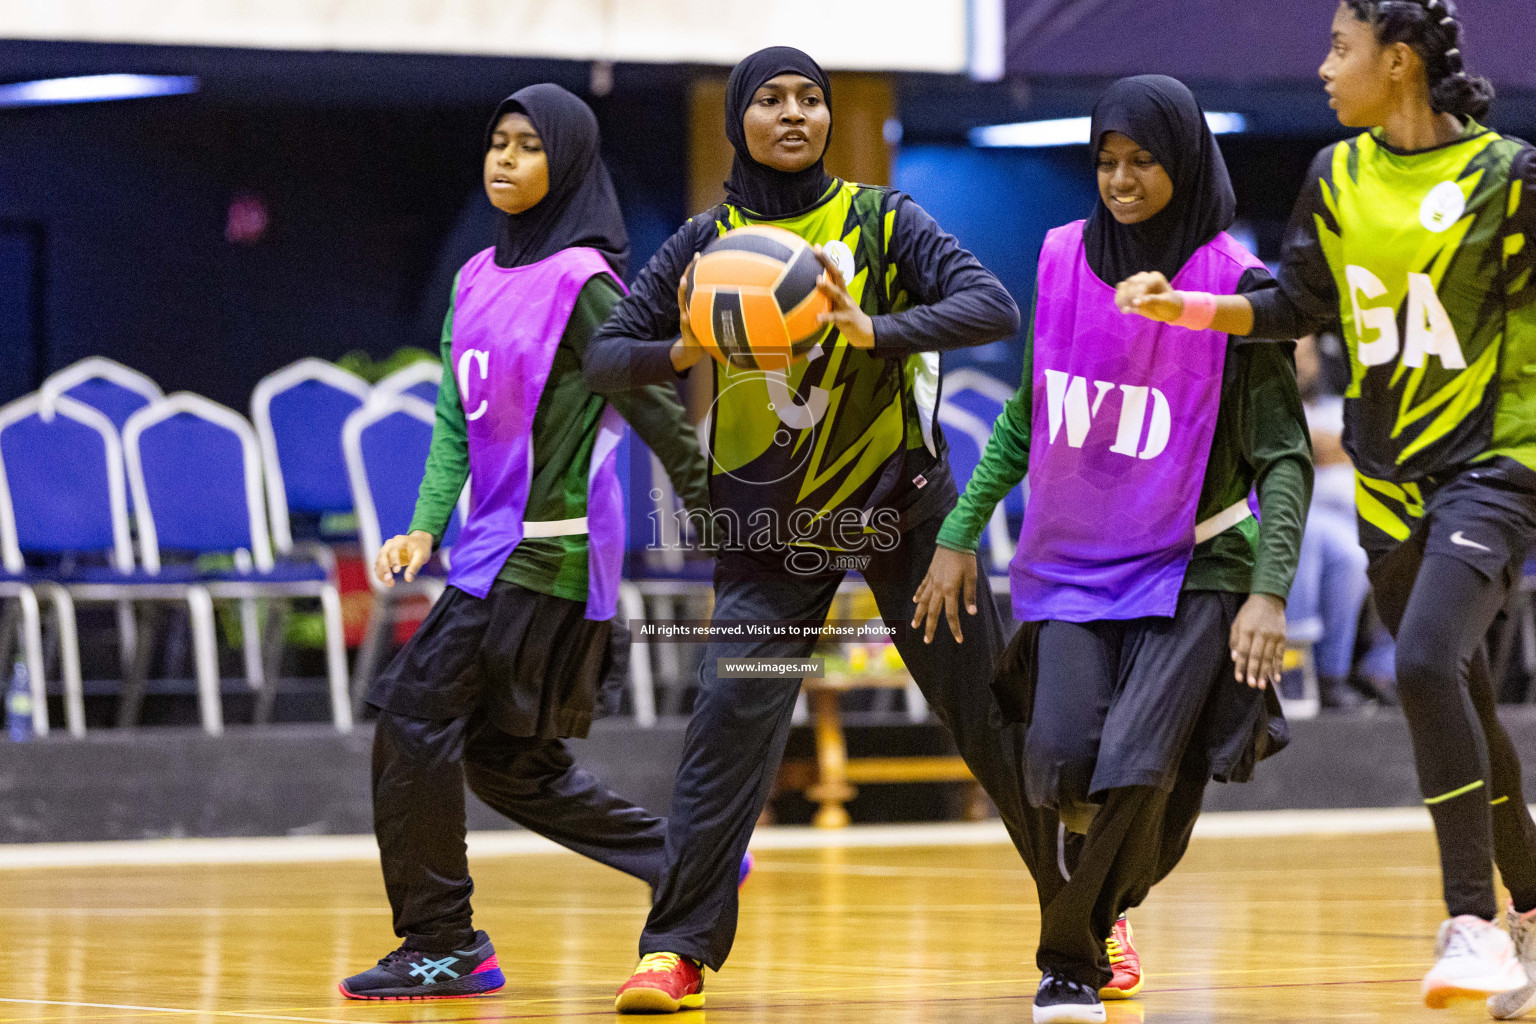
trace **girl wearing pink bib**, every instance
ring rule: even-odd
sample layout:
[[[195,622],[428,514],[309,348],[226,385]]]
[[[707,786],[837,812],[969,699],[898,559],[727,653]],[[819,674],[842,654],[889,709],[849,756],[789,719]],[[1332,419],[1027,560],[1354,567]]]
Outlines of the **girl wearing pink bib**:
[[[947,613],[952,619],[976,576],[975,542],[997,502],[1027,474],[1032,487],[1009,583],[1015,617],[1023,623],[993,682],[1004,705],[1026,722],[1024,765],[1042,922],[1037,962],[1044,976],[1033,1007],[1035,1022],[1104,1021],[1103,998],[1129,998],[1141,988],[1142,972],[1124,916],[1182,856],[1208,779],[1241,780],[1283,741],[1277,703],[1269,690],[1284,647],[1284,603],[1296,565],[1311,476],[1308,441],[1288,345],[1232,345],[1228,336],[1196,321],[1155,326],[1119,312],[1113,285],[1129,267],[1155,267],[1206,292],[1232,293],[1273,286],[1267,270],[1225,231],[1234,218],[1235,200],[1221,155],[1192,94],[1176,80],[1146,75],[1112,85],[1095,109],[1093,135],[1102,203],[1089,218],[1052,230],[1042,248],[1023,384],[999,419],[983,458],[944,527],[918,606],[930,629]],[[1262,528],[1247,502],[1257,488]]]
[[[472,257],[457,275],[443,341],[443,372],[431,449],[410,532],[384,544],[375,571],[386,584],[400,571],[409,582],[439,542],[468,479],[470,512],[455,544],[447,589],[409,643],[370,686],[367,701],[378,710],[373,756],[374,823],[395,930],[404,943],[375,966],[340,983],[342,994],[355,999],[432,999],[488,994],[505,984],[491,940],[473,927],[465,843],[465,784],[489,806],[525,827],[653,885],[660,873],[666,821],[622,798],[575,764],[562,738],[585,736],[613,661],[610,642],[624,543],[623,497],[613,467],[624,418],[650,443],[689,505],[708,508],[705,468],[674,389],[659,386],[609,402],[585,388],[581,373],[587,342],[622,295],[628,242],[613,188],[599,155],[597,120],[581,100],[556,85],[534,85],[502,102],[486,134],[486,193],[503,216],[495,245]]]

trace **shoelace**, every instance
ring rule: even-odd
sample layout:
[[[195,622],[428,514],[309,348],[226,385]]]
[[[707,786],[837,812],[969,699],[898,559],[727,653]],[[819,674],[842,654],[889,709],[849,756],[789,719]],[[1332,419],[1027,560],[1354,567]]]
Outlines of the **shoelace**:
[[[1480,954],[1469,930],[1459,926],[1453,926],[1447,936],[1444,956],[1455,955],[1476,957]]]
[[[412,958],[421,955],[421,951],[404,947],[401,947],[389,953],[378,962],[378,966],[391,966],[402,961],[408,961]]]
[[[681,960],[680,954],[666,952],[659,952],[645,955],[638,964],[635,973],[669,973],[677,968]]]
[[[1113,965],[1123,962],[1126,958],[1120,941],[1116,938],[1112,936],[1106,940],[1106,947],[1108,955],[1109,963]]]

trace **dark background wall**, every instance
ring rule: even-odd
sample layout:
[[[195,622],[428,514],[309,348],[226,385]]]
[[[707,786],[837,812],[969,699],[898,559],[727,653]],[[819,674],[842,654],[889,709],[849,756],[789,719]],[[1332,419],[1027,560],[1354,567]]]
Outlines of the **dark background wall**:
[[[0,81],[108,70],[159,70],[200,74],[204,86],[197,94],[167,98],[0,110],[0,283],[9,330],[0,330],[0,401],[31,391],[43,374],[89,354],[108,354],[150,374],[167,390],[191,389],[243,410],[259,377],[305,354],[333,358],[358,348],[382,357],[403,344],[435,345],[454,268],[492,240],[492,213],[480,187],[481,138],[497,99],[531,81],[558,79],[585,93],[586,67],[548,62],[339,54],[249,54],[244,52],[0,43]],[[683,219],[685,69],[649,69],[607,99],[592,99],[631,230],[638,266]],[[31,257],[41,258],[44,283],[42,360],[9,307],[30,308],[13,282],[32,279]],[[254,242],[226,239],[231,202],[254,199],[268,212],[268,229]],[[667,124],[666,130],[633,131],[651,120]]]

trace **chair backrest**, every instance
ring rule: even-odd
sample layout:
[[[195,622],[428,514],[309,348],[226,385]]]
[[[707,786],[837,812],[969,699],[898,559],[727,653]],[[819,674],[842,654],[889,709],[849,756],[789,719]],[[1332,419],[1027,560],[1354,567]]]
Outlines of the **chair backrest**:
[[[967,368],[948,373],[944,378],[942,401],[969,413],[990,427],[1002,414],[1005,406],[1012,398],[1016,390],[1003,382],[980,371]],[[1014,488],[1004,499],[1003,506],[1006,514],[1016,520],[1022,517],[1026,496],[1025,488]]]
[[[949,446],[948,460],[958,489],[965,488],[979,463],[990,436],[990,425],[974,415],[945,401],[939,408],[938,418],[944,429]],[[994,510],[982,535],[980,555],[985,559],[984,567],[995,573],[1005,572],[1013,556],[1015,546],[1004,510],[1004,503],[1000,502]]]
[[[57,398],[67,396],[105,414],[120,432],[130,415],[164,396],[161,389],[149,376],[106,357],[94,356],[80,360],[49,375],[42,384],[39,393],[45,411],[51,411]]]
[[[430,447],[435,416],[433,407],[412,395],[379,393],[346,420],[342,434],[349,487],[359,523],[359,536],[371,586],[379,586],[371,567],[385,539],[409,530]],[[449,549],[459,533],[467,506],[468,490],[467,486],[443,536],[442,549]]]
[[[646,444],[637,437],[632,429],[626,426],[617,449],[615,469],[625,497],[626,523],[626,551],[635,566],[674,573],[684,567],[685,557],[681,544],[682,532],[677,514],[683,505],[659,460]],[[654,546],[659,534],[660,548]]]
[[[273,539],[279,552],[287,552],[292,546],[290,510],[314,514],[347,513],[353,511],[340,435],[346,419],[367,401],[372,389],[361,377],[323,360],[306,357],[261,379],[251,397],[252,418],[261,447]]]
[[[380,379],[374,386],[375,392],[387,394],[408,394],[421,399],[432,405],[436,404],[443,371],[441,364],[433,360],[418,360]]]
[[[114,567],[126,573],[133,565],[122,448],[116,426],[102,412],[66,396],[56,396],[47,411],[39,392],[0,407],[0,555],[8,572],[22,572],[25,552],[50,553],[80,552],[106,553]]]
[[[162,549],[200,553],[248,551],[258,571],[271,569],[273,558],[262,493],[262,471],[259,443],[252,425],[235,411],[194,394],[179,391],[139,411],[129,418],[123,432],[123,446],[136,516],[143,567],[150,572],[159,572]]]

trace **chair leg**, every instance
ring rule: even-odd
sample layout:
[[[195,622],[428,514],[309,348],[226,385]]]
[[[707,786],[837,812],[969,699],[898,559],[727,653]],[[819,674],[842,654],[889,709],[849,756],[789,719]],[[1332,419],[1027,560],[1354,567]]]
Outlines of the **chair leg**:
[[[143,702],[147,687],[147,681],[155,649],[154,639],[160,624],[164,619],[165,609],[157,602],[147,602],[138,610],[134,643],[134,658],[128,674],[124,678],[118,709],[116,724],[118,728],[132,728],[138,725]]]
[[[191,587],[187,594],[202,724],[204,731],[210,735],[220,735],[223,731],[223,723],[213,601],[209,593],[204,587]]]
[[[261,641],[259,608],[257,600],[252,598],[244,598],[239,601],[243,652],[246,682],[252,691],[262,691],[266,684],[261,648]]]
[[[625,615],[632,625],[631,635],[630,682],[636,722],[641,727],[648,728],[654,726],[657,720],[655,702],[654,682],[648,641],[638,637],[634,630],[645,618],[643,598],[639,589],[632,584],[625,583],[620,586],[620,601]]]
[[[83,701],[83,685],[80,662],[78,629],[73,598],[64,588],[55,586],[48,589],[58,622],[61,669],[67,730],[73,738],[84,738],[86,731]]]
[[[353,731],[353,716],[348,681],[344,629],[339,594],[335,586],[327,585],[319,593],[325,625],[325,635],[330,691],[334,722],[337,731],[344,734]]]
[[[42,736],[49,733],[49,721],[43,652],[41,615],[36,593],[29,587],[23,587],[18,595],[22,619],[22,642],[24,663],[27,669],[33,707],[32,714],[34,735]]]
[[[116,608],[120,647],[120,662],[121,672],[124,679],[129,677],[136,663],[137,645],[137,627],[134,603],[130,600],[125,599],[117,601]]]
[[[268,600],[266,608],[267,613],[261,641],[261,656],[263,665],[265,685],[257,696],[253,718],[255,724],[269,724],[273,719],[285,645],[285,635],[290,603],[284,600]]]
[[[364,636],[358,654],[352,681],[353,688],[352,703],[355,718],[362,713],[364,700],[368,687],[377,671],[379,659],[392,629],[394,618],[394,594],[377,592],[373,594]]]

